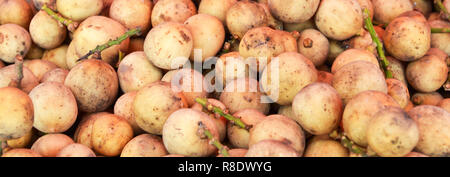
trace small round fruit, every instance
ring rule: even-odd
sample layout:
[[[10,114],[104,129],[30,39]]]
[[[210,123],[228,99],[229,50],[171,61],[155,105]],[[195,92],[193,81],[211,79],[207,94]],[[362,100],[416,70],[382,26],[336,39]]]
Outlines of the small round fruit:
[[[126,93],[119,97],[115,104],[114,109],[114,114],[119,116],[125,119],[131,126],[135,135],[139,135],[139,134],[143,133],[143,131],[137,124],[135,118],[133,106],[133,103],[135,99],[137,93],[136,91],[134,92],[130,92]]]
[[[56,82],[64,84],[66,78],[69,72],[68,70],[59,68],[57,68],[52,70],[51,70],[45,73],[42,78],[41,81],[41,83],[48,82]]]
[[[30,149],[40,154],[45,157],[56,157],[60,150],[71,144],[75,143],[74,142],[69,136],[62,134],[48,134],[43,136],[36,140]]]
[[[387,86],[384,75],[378,66],[370,62],[366,61],[354,61],[344,66],[336,72],[333,78],[333,86],[338,92],[345,104],[349,102],[355,95],[364,91],[371,90],[387,93]]]
[[[0,89],[0,137],[0,141],[3,141],[12,139],[16,139],[26,135],[32,129],[33,123],[33,105],[31,100],[29,96],[24,92],[16,88],[10,87],[4,87]]]
[[[153,5],[152,0],[114,0],[110,6],[109,15],[112,19],[116,20],[122,24],[128,29],[134,29],[139,27],[143,32],[147,32],[150,28],[151,16]]]
[[[250,135],[248,130],[244,129],[232,124],[231,122],[228,122],[227,135],[228,139],[233,147],[240,148],[248,148],[249,138]],[[254,126],[266,118],[264,114],[257,110],[253,109],[243,109],[233,114],[233,116],[239,118],[245,124],[249,126]]]
[[[103,0],[79,0],[75,1],[71,0],[57,0],[56,3],[56,8],[60,14],[61,13],[64,16],[72,20],[77,21],[82,21],[91,16],[93,16],[99,14],[103,8]]]
[[[153,8],[151,16],[151,22],[153,27],[156,27],[161,24],[165,22],[172,22],[183,23],[187,19],[192,16],[196,14],[197,14],[197,12],[195,4],[190,0],[159,0],[155,5]]]
[[[245,157],[297,157],[302,156],[295,149],[283,142],[275,140],[263,140],[251,146],[248,151]]]
[[[186,63],[193,49],[193,37],[190,31],[185,25],[177,23],[172,22],[168,22],[155,27],[148,33],[144,43],[144,51],[149,60],[156,66],[162,69],[170,70],[177,69]]]
[[[153,65],[147,58],[143,50],[138,52],[134,52],[128,55],[120,62],[119,67],[117,71],[118,73],[118,77],[121,89],[124,93],[130,92],[137,91],[147,85],[154,82],[159,81],[162,77],[162,71],[158,68]]]
[[[173,91],[169,83],[163,82],[158,82],[150,84],[138,91],[133,103],[133,108],[136,122],[139,127],[145,131],[149,133],[160,135],[163,131],[163,127],[167,119],[172,113],[181,108],[188,105],[183,105],[183,101],[179,94]]]
[[[46,49],[52,49],[57,47],[63,43],[66,37],[67,33],[66,27],[49,15],[44,11],[40,11],[32,18],[29,29],[31,37],[34,43],[40,47]]]
[[[18,148],[10,150],[3,154],[2,155],[1,157],[43,157],[40,154],[30,149]]]
[[[349,101],[344,110],[342,118],[342,123],[344,131],[350,139],[359,145],[364,146],[368,146],[367,137],[367,128],[374,115],[379,111],[385,109],[390,106],[396,107],[400,107],[398,103],[394,99],[388,95],[382,92],[376,91],[365,91],[357,95]]]
[[[29,95],[33,103],[34,111],[34,127],[40,131],[46,133],[61,133],[66,131],[75,123],[77,116],[78,112],[77,103],[75,98],[70,89],[65,86],[61,83],[53,82],[46,82],[39,85],[32,90]]]
[[[0,26],[0,60],[1,60],[7,63],[13,63],[15,59],[16,56],[19,55],[23,57],[25,57],[29,50],[31,46],[31,39],[30,35],[27,30],[20,26],[15,24],[6,24]]]
[[[48,50],[47,50],[43,53],[42,60],[50,61],[51,62],[55,64],[59,67],[65,69],[69,69],[66,62],[66,54],[68,49],[68,45],[62,45],[54,49]]]
[[[110,157],[111,156],[119,156],[125,146],[133,137],[133,130],[126,120],[116,115],[108,113],[104,113],[106,114],[101,114],[96,117],[92,122],[91,142],[94,150],[98,153],[102,155]]]
[[[70,88],[72,92],[77,100],[79,110],[86,112],[97,112],[105,110],[112,104],[116,98],[118,91],[118,80],[117,75],[114,69],[108,64],[100,60],[93,59],[89,59],[82,62],[71,69],[65,80],[65,85]]]
[[[199,60],[204,61],[210,58],[215,56],[222,48],[225,38],[225,30],[223,25],[220,20],[213,16],[205,14],[199,14],[191,17],[187,19],[184,23],[191,33],[193,38],[193,50],[191,53],[190,60],[199,62]],[[196,53],[195,50],[201,50],[201,53],[199,54]]]
[[[388,24],[395,18],[401,14],[408,11],[413,11],[414,7],[410,0],[394,0],[396,1],[388,0],[372,0],[372,1],[374,8],[374,18],[379,22],[384,24]]]
[[[23,64],[23,66],[27,67],[39,81],[41,81],[45,73],[47,73],[47,72],[57,68],[57,67],[54,63],[44,60],[39,59],[35,59],[33,60],[25,60]]]
[[[238,0],[202,0],[199,5],[198,13],[201,14],[208,14],[216,17],[224,24],[226,24],[226,15],[227,11],[231,8],[231,6],[235,4]]]
[[[253,1],[239,1],[233,4],[230,8],[226,14],[226,24],[228,29],[232,35],[238,38],[242,38],[250,29],[259,27],[268,26],[268,19],[264,10],[262,6],[258,5],[258,3]]]
[[[190,109],[180,109],[170,115],[166,122],[162,131],[163,142],[167,150],[171,154],[179,154],[184,156],[195,157],[202,157],[209,156],[216,152],[217,148],[209,143],[211,142],[203,133],[206,128],[212,135],[215,140],[219,139],[219,134],[217,130],[216,126],[213,120],[205,113],[196,110]]]
[[[363,26],[363,15],[362,10],[359,4],[356,0],[322,0],[318,9],[315,16],[315,22],[319,30],[326,36],[333,39],[338,40],[344,40],[349,38],[353,36],[359,32]],[[346,14],[345,16],[341,16],[342,14]],[[335,17],[340,16],[339,19]]]
[[[339,69],[348,64],[354,61],[367,61],[372,63],[379,67],[379,62],[375,55],[370,52],[366,50],[360,49],[348,49],[343,52],[337,56],[333,63],[331,70],[332,73],[336,73]]]
[[[32,10],[26,0],[3,0],[5,1],[0,1],[0,12],[2,12],[2,15],[0,15],[0,25],[11,23],[9,24],[16,24],[21,26],[24,28],[28,28],[31,19],[33,15]]]
[[[329,42],[327,38],[319,31],[314,29],[307,29],[303,31],[302,30],[300,38],[298,40],[298,47],[299,53],[300,53],[313,62],[315,66],[319,66],[324,64],[327,59],[329,51]]]
[[[385,45],[386,50],[394,57],[402,61],[413,61],[418,59],[424,56],[431,47],[431,30],[424,17],[419,13],[417,14],[413,12],[406,12],[405,14],[394,19],[387,27],[385,32],[383,36],[383,41]]]
[[[259,84],[257,80],[249,78],[240,78],[228,83],[224,90],[220,96],[220,101],[226,105],[230,112],[233,114],[240,110],[247,109],[255,109],[265,114],[269,112],[270,106],[268,103],[264,103],[264,95],[259,89]]]
[[[96,157],[95,153],[89,148],[87,146],[80,144],[74,143],[69,145],[68,145],[59,151],[56,157]]]
[[[349,153],[347,149],[342,145],[340,143],[333,140],[320,140],[320,139],[312,142],[307,145],[305,152],[304,157],[349,157]]]
[[[128,142],[123,149],[122,152],[120,156],[123,157],[160,157],[168,154],[167,150],[165,148],[162,140],[161,137],[149,134],[144,134],[137,136]]]
[[[286,23],[301,23],[306,21],[313,17],[313,16],[318,8],[320,1],[321,0],[268,0],[268,4],[271,12],[275,17],[276,18]]]
[[[331,133],[335,129],[337,128],[341,120],[343,109],[342,101],[339,95],[335,89],[329,85],[324,83],[313,83],[304,88],[296,95],[292,104],[292,108],[296,117],[292,118],[297,121],[305,130],[314,135],[323,135]]]
[[[434,106],[424,105],[422,106],[418,106],[410,110],[408,114],[417,124],[419,128],[420,136],[419,141],[416,147],[418,151],[430,156],[447,156],[450,152],[450,140],[449,136],[450,132],[450,113],[441,108]]]
[[[447,79],[449,70],[448,69],[446,62],[437,57],[433,55],[429,55],[431,56],[426,56],[416,61],[409,63],[406,72],[406,77],[410,85],[418,91],[423,92],[433,92],[437,90],[444,84]]]
[[[398,104],[399,102],[400,107],[405,108],[410,100],[410,94],[407,85],[406,85],[402,82],[396,79],[388,78],[390,79],[386,79],[386,81],[388,89],[388,95],[390,95]]]
[[[291,52],[287,52],[280,55],[272,60],[266,67],[263,71],[260,80],[262,88],[266,94],[274,101],[281,105],[287,105],[291,104],[296,94],[302,89],[311,83],[316,82],[318,77],[318,73],[313,63],[308,59],[302,55],[298,53]]]
[[[380,111],[374,115],[367,128],[367,139],[369,147],[374,151],[380,156],[385,157],[402,157],[412,151],[417,144],[419,140],[419,130],[417,125],[401,108],[395,107],[387,107],[389,108]]]
[[[289,145],[295,149],[299,154],[303,154],[305,147],[305,136],[303,131],[301,127],[293,120],[287,117],[280,115],[273,115],[273,117],[270,116],[263,120],[257,124],[250,130],[249,145],[250,149],[254,145],[261,141],[266,140],[276,140],[281,141]]]

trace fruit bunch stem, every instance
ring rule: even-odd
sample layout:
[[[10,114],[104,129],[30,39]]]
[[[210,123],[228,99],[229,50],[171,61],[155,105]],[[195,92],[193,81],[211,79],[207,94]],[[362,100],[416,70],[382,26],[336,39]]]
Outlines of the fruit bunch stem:
[[[210,144],[214,145],[219,151],[219,153],[223,155],[225,157],[229,157],[229,154],[226,146],[222,145],[218,140],[216,140],[212,134],[206,127],[202,122],[199,122],[199,130],[204,133],[202,135],[206,136],[210,141]]]
[[[368,157],[368,154],[367,154],[365,149],[357,145],[346,136],[345,133],[340,133],[336,130],[329,135],[330,138],[337,140],[339,140],[341,144],[351,152],[359,155],[362,157]]]
[[[365,17],[364,19],[366,28],[367,28],[371,36],[373,41],[375,42],[377,46],[377,50],[379,55],[381,59],[382,68],[385,72],[386,76],[386,78],[393,78],[392,72],[388,69],[389,63],[389,62],[386,57],[384,52],[383,45],[379,39],[373,25],[372,21],[370,17],[370,13],[368,9],[366,7],[364,10]]]
[[[23,57],[21,55],[17,55],[15,58],[15,62],[16,76],[14,79],[12,79],[8,86],[13,87],[15,87],[21,89],[21,82],[24,76],[23,73]]]
[[[102,56],[100,54],[102,51],[107,49],[115,45],[120,45],[122,42],[130,37],[135,35],[139,35],[141,33],[141,29],[140,28],[136,28],[126,32],[126,33],[114,40],[110,40],[106,43],[102,45],[97,46],[95,49],[89,51],[88,53],[77,60],[78,61],[85,59],[94,54],[97,54],[98,57]]]
[[[450,33],[450,28],[431,28],[431,33]]]
[[[55,12],[51,9],[45,4],[44,4],[41,9],[42,10],[43,10],[53,18],[59,22],[67,27],[70,32],[74,32],[77,27],[78,27],[78,23],[71,20],[63,17],[59,14]]]
[[[211,111],[220,115],[221,116],[222,116],[228,120],[233,124],[239,127],[244,129],[249,130],[251,127],[247,125],[238,118],[235,117],[229,114],[224,112],[221,108],[214,106],[208,102],[206,98],[196,98],[195,101],[201,105],[209,111]]]
[[[438,7],[441,12],[445,18],[450,20],[450,14],[448,10],[449,9],[445,9],[447,8],[443,5],[442,0],[434,0],[435,3]]]

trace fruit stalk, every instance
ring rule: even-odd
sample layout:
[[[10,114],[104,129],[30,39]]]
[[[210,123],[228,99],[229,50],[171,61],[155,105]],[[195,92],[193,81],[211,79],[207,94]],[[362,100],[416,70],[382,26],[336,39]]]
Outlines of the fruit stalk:
[[[23,57],[21,55],[17,55],[15,59],[16,72],[16,76],[9,84],[10,87],[15,87],[20,89],[21,85],[21,82],[24,76],[23,73]]]
[[[251,127],[247,125],[238,118],[235,117],[229,114],[225,113],[224,112],[221,108],[214,106],[211,104],[209,104],[206,98],[196,98],[195,101],[201,105],[209,111],[211,111],[220,115],[221,116],[222,116],[228,120],[233,124],[239,127],[244,129],[249,130]]]
[[[138,28],[133,29],[126,32],[126,33],[114,40],[110,40],[106,43],[102,45],[97,46],[95,49],[89,51],[88,53],[77,60],[78,61],[85,59],[94,54],[97,54],[98,57],[102,56],[99,54],[104,50],[108,49],[110,47],[115,45],[119,45],[125,40],[132,36],[141,34],[141,30],[138,26]]]
[[[450,33],[450,28],[431,28],[431,33]]]
[[[74,32],[77,27],[78,27],[78,23],[66,18],[62,17],[60,14],[56,13],[52,10],[45,4],[44,4],[41,9],[43,10],[52,17],[59,22],[67,27],[70,32]]]
[[[383,45],[379,39],[373,25],[372,21],[370,17],[370,13],[368,9],[366,7],[364,10],[365,17],[364,19],[366,28],[367,28],[371,36],[373,41],[375,42],[377,46],[377,50],[379,55],[381,59],[382,68],[385,72],[386,76],[386,78],[393,78],[392,72],[388,69],[389,63],[389,62],[386,57],[384,52]]]
[[[223,155],[225,157],[229,157],[229,154],[226,146],[222,145],[219,141],[214,138],[212,134],[206,127],[202,122],[198,122],[200,134],[202,137],[203,135],[210,140],[210,144],[214,145],[219,151],[219,153]]]
[[[434,0],[435,4],[439,7],[438,8],[441,12],[445,18],[450,19],[450,14],[448,10],[449,9],[445,9],[447,8],[443,5],[442,0]]]
[[[329,135],[329,137],[336,140],[340,140],[340,143],[351,152],[359,155],[363,157],[368,157],[366,150],[365,150],[357,145],[347,137],[344,133],[340,133],[336,130]]]

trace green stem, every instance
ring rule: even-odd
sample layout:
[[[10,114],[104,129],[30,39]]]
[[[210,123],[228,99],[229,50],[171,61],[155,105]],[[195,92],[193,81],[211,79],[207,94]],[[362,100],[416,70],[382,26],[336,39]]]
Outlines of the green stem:
[[[447,19],[450,19],[450,14],[448,10],[444,5],[441,0],[434,0],[435,3],[438,7],[440,11],[444,14]]]
[[[74,32],[77,27],[78,27],[78,23],[66,18],[62,17],[60,14],[56,13],[45,4],[44,4],[41,9],[42,10],[43,10],[52,17],[59,22],[67,27],[69,31]]]
[[[134,29],[133,29],[126,32],[126,33],[114,40],[110,40],[106,43],[102,45],[97,46],[95,49],[91,50],[85,55],[78,59],[77,62],[81,60],[86,59],[90,56],[94,54],[98,54],[99,57],[100,55],[100,53],[104,50],[108,49],[110,47],[115,45],[119,45],[125,40],[134,35],[138,35],[141,33],[141,29],[139,27]]]
[[[365,20],[364,18],[366,28],[367,28],[371,36],[373,41],[375,42],[377,46],[377,50],[379,55],[381,59],[382,68],[385,72],[386,76],[386,78],[393,78],[392,72],[388,69],[389,63],[389,62],[386,57],[384,52],[383,45],[379,39],[372,23],[372,21],[370,17],[370,13],[368,9],[366,7],[364,10],[365,16]]]
[[[17,87],[15,88],[21,89],[21,82],[24,76],[23,73],[23,57],[21,55],[17,55],[15,59],[15,62],[16,76],[14,79],[12,79],[8,86],[13,87]]]
[[[431,33],[450,33],[450,28],[431,28]]]
[[[346,136],[344,133],[339,133],[338,130],[334,130],[329,136],[331,138],[336,140],[340,140],[340,143],[351,152],[359,155],[363,157],[368,157],[368,156],[365,149],[357,145],[347,137]]]
[[[224,112],[221,108],[214,106],[211,104],[209,104],[206,98],[196,98],[195,101],[201,105],[209,111],[211,111],[220,115],[221,116],[222,116],[228,120],[233,124],[239,127],[244,129],[248,130],[252,127],[247,125],[238,118],[235,117],[229,114],[225,113]]]
[[[200,129],[206,137],[207,138],[210,140],[210,144],[214,145],[219,151],[219,153],[223,155],[225,157],[229,157],[229,154],[226,146],[222,145],[218,140],[216,140],[212,134],[206,127],[202,122],[198,122],[199,126]]]

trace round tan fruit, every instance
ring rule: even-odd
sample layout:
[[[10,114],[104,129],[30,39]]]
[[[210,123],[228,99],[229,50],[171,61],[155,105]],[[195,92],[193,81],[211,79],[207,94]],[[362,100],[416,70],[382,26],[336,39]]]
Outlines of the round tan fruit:
[[[370,62],[364,61],[355,61],[343,66],[343,67],[336,72],[333,78],[333,86],[338,92],[345,104],[349,102],[353,97],[359,93],[369,90],[379,91],[386,94],[388,90],[384,75],[378,66]]]
[[[188,105],[184,105],[182,99],[179,94],[175,93],[172,89],[169,83],[163,82],[155,82],[157,83],[150,84],[138,91],[133,103],[133,108],[136,122],[139,127],[145,131],[149,133],[160,135],[163,131],[163,127],[167,119],[172,113],[181,108]]]
[[[174,22],[183,23],[187,19],[197,13],[195,5],[191,0],[159,0],[155,5],[152,11],[151,18],[151,22],[153,27],[157,27],[158,25],[163,23],[166,22]]]
[[[56,157],[96,157],[95,153],[89,148],[87,146],[80,144],[74,143],[69,145],[68,145],[59,151]]]
[[[71,70],[67,76],[65,81],[65,85],[70,88],[76,99],[78,103],[79,110],[86,112],[97,112],[105,110],[112,104],[116,98],[118,91],[118,82],[117,75],[114,69],[108,64],[100,60],[93,59],[89,59],[84,61],[76,66]]]
[[[263,71],[261,78],[261,84],[262,88],[266,94],[274,101],[281,105],[287,105],[291,104],[296,94],[302,89],[306,86],[318,80],[318,74],[313,63],[301,54],[292,52],[288,52],[280,55],[271,61]]]
[[[43,136],[36,140],[30,149],[40,154],[45,157],[56,157],[60,150],[71,144],[75,143],[74,142],[69,136],[62,134],[48,134]]]
[[[29,96],[24,92],[16,88],[10,87],[4,87],[0,89],[0,141],[3,141],[12,139],[16,139],[26,135],[32,129],[33,123],[33,105],[31,100]]]
[[[291,117],[298,122],[305,130],[314,135],[323,135],[331,133],[333,130],[337,128],[341,120],[343,109],[342,101],[339,95],[335,89],[329,85],[324,83],[313,83],[304,88],[296,95],[292,104],[292,108],[296,117]]]
[[[359,32],[363,26],[363,15],[361,7],[356,0],[322,0],[318,9],[315,16],[315,22],[319,30],[326,36],[333,39],[338,40],[344,40],[349,38],[353,36]],[[346,14],[345,16],[341,16],[341,14]],[[339,18],[335,17],[339,16]]]
[[[400,107],[398,103],[394,99],[388,95],[382,92],[376,91],[367,91],[360,93],[350,100],[346,106],[343,113],[342,121],[344,131],[348,136],[352,140],[356,143],[362,146],[366,146],[368,145],[366,132],[370,122],[375,114],[379,111],[385,109],[390,106],[396,107]]]
[[[20,26],[15,24],[5,24],[0,26],[0,60],[1,60],[7,63],[13,63],[17,55],[24,57],[26,56],[31,46],[31,39],[30,35],[27,30]],[[3,11],[2,14],[4,13]]]
[[[213,120],[205,113],[196,110],[190,109],[180,109],[170,115],[166,122],[162,131],[163,142],[167,150],[171,154],[179,154],[184,156],[195,157],[202,157],[209,156],[216,152],[217,148],[210,144],[210,140],[204,135],[204,130],[208,130],[215,140],[219,139],[219,134],[215,124]]]
[[[61,133],[66,131],[75,123],[77,116],[78,112],[77,103],[75,98],[70,89],[66,87],[63,83],[51,82],[46,82],[39,85],[32,90],[29,95],[33,103],[34,111],[34,122],[33,126],[40,131],[46,133]]]
[[[163,142],[161,138],[157,136],[148,134],[143,134],[138,136],[137,136],[128,142],[127,144],[122,151],[121,156],[122,157],[160,157],[168,154],[168,153],[164,146]]]
[[[125,56],[119,65],[118,71],[118,77],[121,89],[124,93],[130,92],[137,91],[147,85],[154,82],[159,81],[162,77],[162,71],[158,68],[153,65],[147,58],[143,50],[138,52],[134,52]]]
[[[402,157],[406,155],[412,151],[417,144],[419,140],[419,130],[417,125],[401,108],[395,107],[389,107],[385,109],[380,111],[373,116],[367,128],[367,139],[369,147],[374,151],[380,156],[385,157]]]

